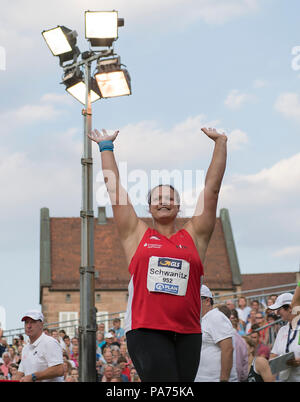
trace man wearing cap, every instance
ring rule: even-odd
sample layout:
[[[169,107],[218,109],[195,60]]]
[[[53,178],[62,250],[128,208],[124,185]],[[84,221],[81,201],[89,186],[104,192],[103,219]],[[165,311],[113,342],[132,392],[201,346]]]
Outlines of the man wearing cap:
[[[213,295],[207,286],[203,285],[201,286],[202,316],[201,324],[202,332],[202,345],[200,362],[195,380],[195,382],[218,382],[237,381],[237,375],[235,367],[233,367],[233,342],[234,330],[230,321],[219,309],[213,307]]]
[[[59,382],[63,381],[63,375],[64,371],[63,366],[63,355],[61,345],[54,338],[43,333],[43,324],[44,318],[42,313],[35,310],[30,310],[21,318],[25,325],[25,334],[29,337],[30,343],[25,345],[22,351],[22,359],[18,370],[13,379],[18,380],[21,382],[33,382],[37,381],[50,382]]]
[[[113,345],[117,345],[119,348],[120,344],[119,342],[114,342],[114,335],[110,332],[106,332],[104,336],[104,340],[105,342],[101,347],[102,355],[104,350],[107,347],[111,347]]]
[[[292,324],[295,314],[293,314],[291,304],[294,296],[290,293],[284,293],[278,296],[274,304],[268,307],[270,310],[277,310],[277,315],[281,316],[282,320],[287,322],[287,324],[280,328],[276,337],[270,356],[271,359],[289,352],[294,352],[295,358],[288,361],[287,364],[290,367],[279,374],[279,380],[286,382],[300,382],[300,326],[300,319],[294,329]]]

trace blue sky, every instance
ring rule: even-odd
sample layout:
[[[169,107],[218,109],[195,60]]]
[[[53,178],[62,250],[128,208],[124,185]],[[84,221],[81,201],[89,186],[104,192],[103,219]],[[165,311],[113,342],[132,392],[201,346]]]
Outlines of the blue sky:
[[[300,159],[300,68],[291,50],[300,45],[299,15],[300,7],[298,0],[193,0],[139,1],[135,0],[97,1],[70,1],[45,3],[31,0],[24,2],[18,0],[4,5],[0,18],[0,85],[1,89],[0,132],[1,237],[0,246],[1,263],[0,304],[6,309],[6,328],[19,327],[19,318],[24,310],[39,307],[39,216],[41,207],[49,206],[51,216],[78,216],[81,203],[81,158],[83,127],[80,104],[68,94],[60,84],[62,73],[57,60],[49,51],[41,35],[42,30],[64,25],[77,31],[80,51],[88,50],[88,45],[84,37],[84,10],[117,10],[125,20],[125,26],[119,29],[119,38],[113,46],[131,75],[133,95],[126,97],[103,100],[93,103],[93,127],[121,130],[115,146],[117,160],[125,163],[129,172],[138,169],[149,174],[152,169],[206,171],[214,145],[200,133],[200,126],[210,125],[225,129],[228,135],[228,163],[218,206],[229,210],[242,273],[298,271],[300,260],[300,209],[299,205]],[[93,146],[95,187],[94,211],[99,201],[97,194],[100,161],[97,148]],[[139,216],[146,215],[146,207],[137,205]]]

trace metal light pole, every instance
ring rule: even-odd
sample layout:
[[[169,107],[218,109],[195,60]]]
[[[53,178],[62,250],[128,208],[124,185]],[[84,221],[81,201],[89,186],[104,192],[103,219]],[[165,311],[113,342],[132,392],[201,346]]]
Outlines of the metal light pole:
[[[76,44],[77,33],[63,26],[59,26],[42,32],[45,40],[53,55],[60,57],[60,66],[65,70],[64,82],[70,94],[86,105],[82,113],[84,122],[83,139],[83,152],[81,160],[82,168],[82,201],[80,214],[81,220],[81,254],[80,277],[80,314],[79,337],[79,377],[81,382],[96,382],[96,331],[97,327],[96,320],[95,295],[94,297],[95,286],[94,281],[95,277],[94,262],[94,224],[93,201],[93,171],[92,144],[87,134],[92,130],[92,102],[91,93],[93,92],[97,99],[127,95],[131,94],[130,79],[127,70],[121,68],[120,59],[114,52],[112,48],[98,51],[88,51],[81,53]],[[101,85],[98,81],[99,90],[92,88],[92,82],[96,81],[91,75],[91,68],[93,60],[99,63],[103,59],[103,65],[98,67],[98,75],[105,74],[106,90],[102,93]],[[109,73],[123,72],[124,78],[127,82],[128,90],[124,89],[113,92],[108,92],[113,86]],[[111,47],[113,42],[117,38],[117,34],[111,37],[91,36],[91,46],[102,47]],[[85,101],[70,90],[82,83],[83,79],[82,67],[84,67]],[[87,15],[92,14],[102,18],[111,12],[86,12]],[[119,18],[115,22],[116,26],[124,26],[124,20]],[[117,18],[117,12],[113,11],[114,18]],[[97,28],[103,24],[96,23]],[[81,61],[77,60],[81,54]],[[72,60],[70,64],[63,64]]]
[[[86,88],[85,97],[85,108],[82,112],[84,121],[83,140],[83,154],[81,159],[82,169],[82,202],[80,214],[81,220],[81,254],[80,277],[80,314],[79,337],[79,378],[81,382],[96,382],[96,334],[97,326],[96,321],[95,294],[95,286],[94,281],[95,277],[94,262],[94,223],[93,200],[93,172],[92,143],[87,134],[91,132],[92,126],[91,85],[91,68],[93,60],[99,62],[102,58],[106,60],[110,56],[114,54],[112,49],[101,51],[95,54],[94,52],[86,52],[82,53],[82,60],[67,66],[63,69],[66,71],[72,68],[76,68],[84,66],[84,80]]]
[[[80,279],[80,313],[79,340],[80,344],[79,355],[79,372],[80,381],[85,382],[96,382],[96,312],[94,294],[94,224],[93,201],[93,166],[91,141],[86,134],[91,131],[92,123],[92,114],[90,90],[91,74],[91,60],[87,59],[85,62],[85,71],[86,97],[85,108],[83,111],[84,121],[83,156],[81,160],[82,168],[82,202],[80,214],[81,220],[81,256]]]

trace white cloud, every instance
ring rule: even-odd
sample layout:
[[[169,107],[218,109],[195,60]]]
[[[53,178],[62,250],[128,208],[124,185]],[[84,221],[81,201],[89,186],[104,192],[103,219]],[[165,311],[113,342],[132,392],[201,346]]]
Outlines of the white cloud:
[[[218,24],[225,23],[233,19],[243,16],[243,15],[255,12],[258,10],[258,0],[242,0],[238,1],[234,0],[227,0],[223,1],[215,0],[205,0],[200,3],[200,8],[198,5],[198,13],[196,8],[195,12],[199,19],[199,17],[209,24]]]
[[[197,153],[195,147],[196,142],[201,143],[201,137],[200,128],[204,123],[203,116],[198,116],[175,126],[169,130],[163,130],[157,127],[156,123],[147,121],[141,122],[134,125],[131,124],[126,126],[121,130],[116,143],[118,160],[127,161],[129,162],[134,160],[137,166],[164,167],[168,164],[175,165],[183,165],[189,155],[192,160]],[[198,144],[198,155],[200,146]]]
[[[21,151],[7,144],[0,149],[0,188],[5,189],[0,200],[0,208],[8,212],[1,219],[2,223],[9,219],[12,223],[12,227],[16,228],[19,218],[26,212],[26,222],[30,220],[42,206],[49,206],[53,213],[71,215],[74,208],[80,203],[81,183],[81,166],[80,161],[82,150],[82,139],[79,135],[79,129],[72,128],[65,132],[51,133],[38,137],[34,144],[25,151]],[[120,129],[120,133],[115,145],[116,158],[118,163],[128,161],[128,174],[134,169],[141,168],[146,172],[165,169],[169,172],[178,169],[182,173],[184,169],[191,171],[192,175],[196,175],[196,170],[205,172],[212,155],[214,143],[199,129],[204,126],[211,127],[218,127],[218,121],[210,121],[203,115],[197,115],[186,119],[167,130],[163,130],[155,123],[146,121],[135,124],[128,125]],[[56,109],[59,102],[65,103],[64,98],[53,94],[44,95],[40,104],[41,110],[37,117],[40,119],[46,118],[43,113],[51,111],[56,115]],[[245,142],[246,134],[239,130],[233,130],[229,135],[233,148],[237,148]],[[191,201],[195,198],[192,180],[189,179],[183,183],[184,196],[189,209]],[[97,145],[93,143],[94,151],[94,180],[95,192],[98,185],[96,181],[100,163],[99,152]],[[29,117],[26,112],[31,113],[38,110],[37,105],[29,107],[20,107],[16,112],[24,124]],[[54,101],[55,108],[49,101]]]
[[[163,1],[157,0],[148,1],[132,0],[115,0],[112,5],[111,0],[102,0],[99,5],[99,0],[87,0],[83,2],[79,0],[53,0],[49,3],[32,0],[7,2],[0,18],[0,36],[2,41],[1,45],[6,47],[9,53],[9,68],[14,68],[13,60],[23,60],[25,56],[28,64],[36,60],[38,51],[39,58],[46,54],[47,50],[43,43],[41,32],[61,24],[76,30],[83,39],[84,35],[84,10],[108,10],[115,9],[119,11],[119,16],[125,19],[125,28],[130,31],[137,31],[151,27],[155,24],[155,31],[165,30],[183,29],[193,23],[202,21],[208,24],[222,24],[245,15],[257,12],[259,0],[167,0]],[[14,52],[9,51],[14,48]]]
[[[300,94],[288,92],[290,93],[283,93],[279,95],[275,102],[275,110],[282,114],[284,117],[293,119],[300,120],[300,99],[299,95]]]
[[[185,26],[196,21],[202,21],[208,24],[223,24],[240,17],[257,12],[259,8],[259,0],[166,0],[162,2],[159,0],[155,0],[141,4],[139,0],[130,0],[126,2],[126,11],[139,23],[147,24],[154,20],[163,23],[168,17],[168,29],[172,29]],[[119,0],[117,9],[122,10],[123,1]],[[166,24],[162,25],[166,28]]]
[[[300,246],[298,245],[296,246],[290,246],[282,248],[273,253],[273,256],[278,257],[285,257],[294,256],[299,257],[299,261],[300,259]]]
[[[81,168],[80,159],[80,153],[81,145],[76,138],[77,130],[72,129],[65,133],[51,133],[51,141],[48,141],[44,138],[40,138],[35,147],[31,147],[29,152],[20,151],[16,151],[6,148],[0,148],[0,188],[5,189],[2,193],[0,201],[0,206],[2,210],[13,211],[12,214],[16,219],[18,214],[23,214],[22,210],[30,210],[35,213],[34,210],[39,208],[40,204],[51,204],[60,208],[59,203],[63,208],[73,204],[73,198],[74,194],[80,193],[80,187],[81,179],[80,172]],[[6,220],[7,215],[1,217]],[[23,208],[19,209],[20,204]]]
[[[243,131],[239,129],[234,129],[236,130],[231,131],[228,136],[228,149],[234,151],[234,150],[238,150],[244,147],[249,142],[247,134]]]
[[[239,109],[246,103],[253,100],[254,98],[253,96],[245,93],[241,93],[238,89],[234,89],[232,90],[231,90],[224,102],[227,107],[233,110],[235,110]]]
[[[275,164],[270,168],[266,168],[262,170],[257,174],[242,176],[241,178],[250,185],[258,186],[265,189],[269,189],[271,196],[274,196],[274,193],[278,193],[278,195],[286,196],[287,191],[291,192],[295,192],[298,187],[298,183],[300,183],[300,153],[298,153],[289,158],[283,159]]]
[[[181,194],[182,203],[181,208],[183,216],[191,216],[194,212],[200,190],[203,186],[205,175],[213,152],[214,142],[201,131],[201,127],[216,127],[219,131],[223,130],[218,121],[208,121],[204,115],[197,115],[175,125],[167,131],[159,128],[155,122],[145,121],[136,124],[132,124],[120,129],[120,133],[115,142],[115,153],[118,164],[123,168],[120,172],[122,184],[128,189],[131,201],[135,205],[140,204],[144,205],[146,198],[141,194],[146,194],[149,188],[156,185],[154,171],[159,171],[159,176],[165,178],[161,181],[168,183],[172,182]],[[228,146],[229,152],[239,150],[247,144],[248,140],[247,134],[241,130],[235,129],[228,133]],[[99,204],[107,204],[108,200],[103,182],[103,177],[101,173],[95,176],[98,189],[97,200]],[[99,153],[98,146],[94,144],[95,154]],[[133,192],[130,192],[134,183],[138,183]]]
[[[284,214],[292,213],[292,206],[298,210],[298,200],[300,197],[300,190],[299,186],[300,180],[300,152],[286,159],[281,160],[269,168],[263,169],[257,173],[246,175],[235,175],[231,177],[221,189],[223,203],[231,206],[240,210],[249,210],[253,211],[257,208],[263,209],[265,208],[270,211],[274,211],[274,209],[285,207]],[[284,219],[283,215],[280,216]],[[277,219],[278,215],[274,218]]]
[[[15,110],[11,110],[3,113],[0,116],[0,121],[11,121],[13,125],[18,125],[18,126],[26,124],[31,124],[40,121],[50,120],[60,114],[60,111],[55,109],[52,105],[37,105],[31,104],[33,105],[25,105],[20,107]]]
[[[254,88],[258,89],[266,87],[268,84],[268,82],[264,80],[259,79],[255,79],[257,80],[254,80],[253,85]]]
[[[43,125],[43,129],[46,129],[46,123],[52,123],[63,116],[68,115],[68,108],[72,103],[72,98],[66,94],[47,93],[42,96],[39,101],[33,104],[27,104],[3,111],[0,115],[0,125],[6,129],[1,130],[1,134],[0,136],[5,142],[6,146],[13,146],[19,138],[20,134],[24,137],[25,133],[30,133],[32,126],[40,124]],[[51,147],[52,139],[50,143],[48,138],[46,147]],[[19,131],[21,127],[23,131]],[[28,143],[32,141],[30,136],[30,140]],[[60,151],[56,149],[56,153]],[[68,135],[66,132],[65,137]]]
[[[281,160],[272,166],[253,174],[243,175],[237,175],[230,177],[225,177],[224,183],[221,188],[219,207],[224,207],[233,212],[239,228],[239,234],[241,241],[249,247],[269,247],[270,254],[275,252],[278,249],[284,248],[287,243],[293,244],[297,243],[300,236],[300,208],[299,204],[300,194],[300,152],[286,159]]]
[[[44,94],[41,98],[41,102],[45,102],[58,105],[68,105],[72,104],[72,99],[68,93],[66,92],[62,94],[54,93],[50,93]]]
[[[63,95],[55,94],[46,94],[41,97],[40,103],[23,105],[19,107],[5,111],[0,114],[0,122],[3,127],[7,127],[11,130],[17,127],[21,126],[34,124],[38,122],[48,121],[52,120],[64,112],[61,110],[61,104],[70,104],[70,100],[67,96]],[[6,134],[9,131],[2,131],[2,135]]]
[[[259,0],[166,0],[162,2],[159,0],[155,0],[144,2],[137,0],[115,0],[112,6],[111,0],[102,0],[100,5],[98,0],[86,0],[83,5],[82,0],[66,0],[62,2],[58,0],[52,0],[52,2],[47,4],[43,4],[34,0],[27,0],[26,4],[21,0],[16,0],[6,5],[6,10],[2,17],[7,21],[14,21],[14,27],[18,27],[19,30],[24,30],[30,27],[32,31],[39,29],[44,26],[45,21],[53,22],[54,26],[64,23],[57,19],[63,16],[66,24],[74,20],[83,23],[84,10],[108,10],[115,9],[119,11],[119,16],[125,18],[125,24],[127,16],[132,21],[136,22],[150,23],[154,19],[164,22],[171,16],[177,16],[176,25],[184,20],[187,21],[198,19],[203,20],[207,23],[223,23],[244,15],[253,13],[258,11],[259,7]],[[44,29],[49,28],[45,25]]]
[[[207,163],[211,157],[214,143],[201,131],[201,127],[215,127],[221,131],[219,120],[209,121],[205,115],[199,115],[190,117],[168,129],[162,129],[158,127],[156,122],[150,121],[144,121],[134,124],[130,124],[122,128],[115,143],[115,153],[119,161],[127,161],[130,165],[132,160],[136,166],[143,166],[147,168],[164,168],[168,166],[171,168],[190,166],[196,162],[200,168],[207,168]],[[247,135],[238,128],[230,132],[226,130],[229,139],[228,144],[229,150],[235,151],[239,149],[247,143]],[[97,146],[94,144],[95,151]]]

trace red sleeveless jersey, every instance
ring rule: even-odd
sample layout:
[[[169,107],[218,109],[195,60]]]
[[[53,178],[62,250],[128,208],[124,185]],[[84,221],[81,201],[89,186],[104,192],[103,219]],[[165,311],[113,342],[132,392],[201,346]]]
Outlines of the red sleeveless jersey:
[[[147,328],[172,331],[180,333],[201,333],[200,321],[201,307],[200,292],[203,274],[203,266],[192,238],[185,229],[181,229],[169,238],[165,237],[154,229],[148,228],[145,233],[129,265],[129,270],[131,277],[128,289],[129,293],[128,303],[125,321],[125,331],[140,328]]]

